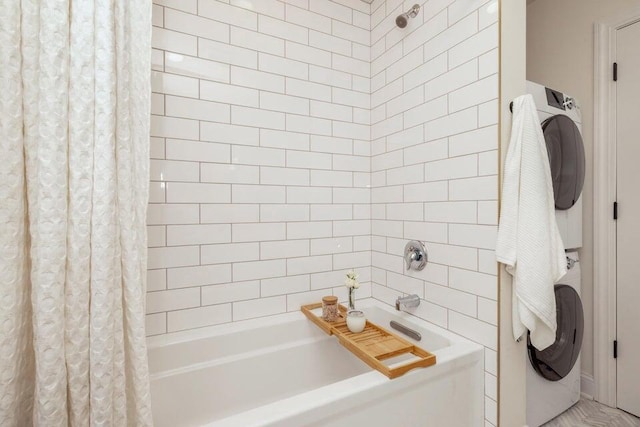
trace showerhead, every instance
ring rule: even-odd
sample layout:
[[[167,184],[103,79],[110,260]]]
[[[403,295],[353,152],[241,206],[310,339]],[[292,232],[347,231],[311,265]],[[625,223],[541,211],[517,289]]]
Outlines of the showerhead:
[[[418,13],[420,9],[420,5],[419,4],[415,4],[409,11],[400,15],[396,18],[396,25],[400,28],[405,28],[407,25],[410,18],[414,18]]]
[[[408,17],[406,13],[399,15],[396,19],[396,25],[400,28],[405,28],[408,22]]]

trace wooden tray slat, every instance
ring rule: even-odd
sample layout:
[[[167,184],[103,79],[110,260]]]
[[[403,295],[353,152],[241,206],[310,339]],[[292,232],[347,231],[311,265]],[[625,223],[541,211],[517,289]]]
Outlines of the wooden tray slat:
[[[365,346],[365,350],[372,356],[379,360],[410,352],[413,350],[413,346],[408,346],[393,339],[393,337],[386,337],[383,339],[376,342],[369,343]]]
[[[367,364],[392,379],[402,375],[412,369],[420,367],[427,367],[436,364],[436,356],[425,350],[375,324],[367,321],[364,330],[360,333],[351,333],[346,324],[346,308],[340,304],[339,309],[340,318],[335,322],[327,322],[312,312],[322,307],[322,303],[301,306],[301,312],[327,334],[336,336],[342,345]],[[403,355],[410,354],[417,358],[401,365],[388,366],[380,361]]]

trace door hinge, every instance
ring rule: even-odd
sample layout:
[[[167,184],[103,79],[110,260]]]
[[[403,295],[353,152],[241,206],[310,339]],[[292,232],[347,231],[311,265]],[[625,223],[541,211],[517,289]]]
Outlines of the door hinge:
[[[613,65],[613,81],[617,81],[618,79],[618,66],[617,62],[614,62]]]
[[[617,358],[618,351],[617,348],[617,340],[614,340],[613,343],[613,355],[614,359]]]
[[[618,206],[617,202],[614,202],[613,205],[613,219],[616,220],[618,219]]]

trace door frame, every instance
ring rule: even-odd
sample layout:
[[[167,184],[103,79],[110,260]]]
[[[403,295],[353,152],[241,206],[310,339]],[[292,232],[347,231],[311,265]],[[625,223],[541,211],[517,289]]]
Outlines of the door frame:
[[[616,98],[615,83],[612,77],[612,65],[616,57],[616,31],[640,20],[640,7],[634,7],[630,11],[594,25],[594,179],[594,236],[593,240],[594,278],[594,307],[594,365],[595,399],[600,402],[609,406],[616,407],[616,362],[613,356],[613,342],[616,338],[616,224],[612,216],[613,203],[616,199]]]

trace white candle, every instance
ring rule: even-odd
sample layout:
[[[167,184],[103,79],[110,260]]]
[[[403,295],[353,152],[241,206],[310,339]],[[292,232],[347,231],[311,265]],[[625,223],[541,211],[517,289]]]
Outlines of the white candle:
[[[349,330],[353,333],[359,333],[363,331],[365,327],[366,323],[366,319],[363,312],[358,310],[352,310],[347,313],[347,325]]]

